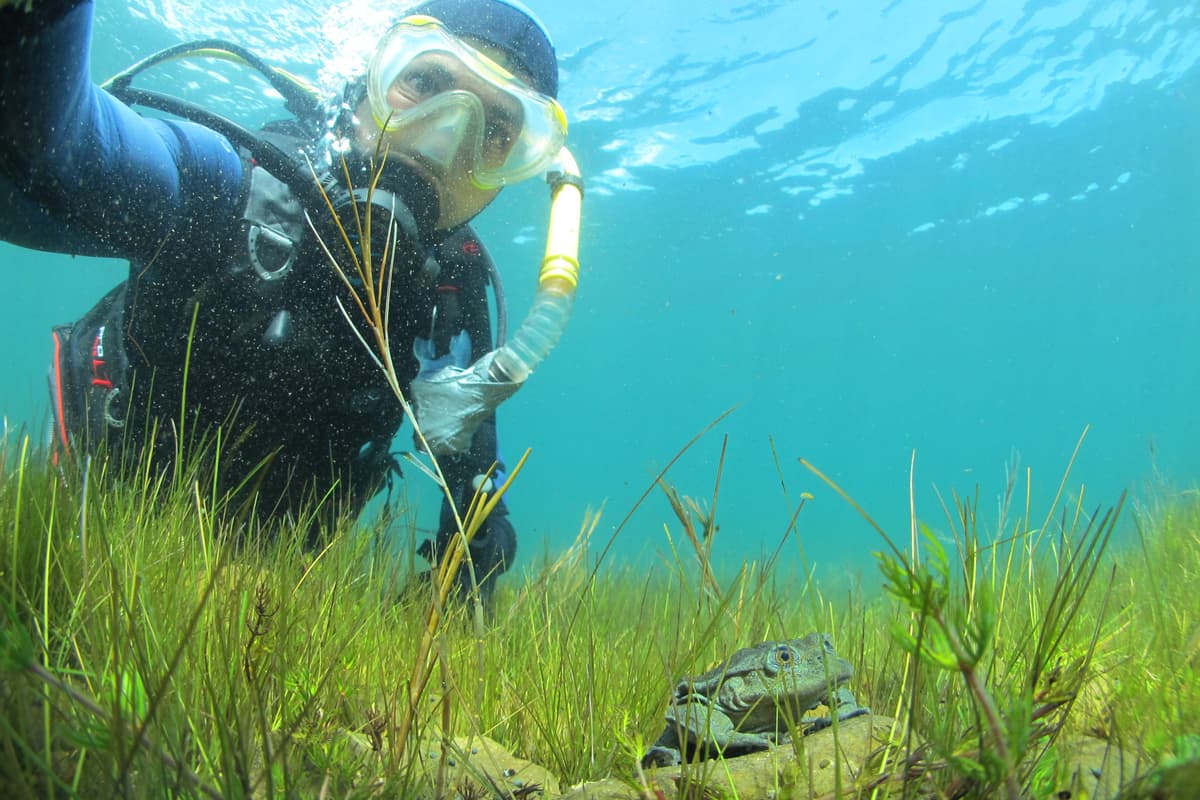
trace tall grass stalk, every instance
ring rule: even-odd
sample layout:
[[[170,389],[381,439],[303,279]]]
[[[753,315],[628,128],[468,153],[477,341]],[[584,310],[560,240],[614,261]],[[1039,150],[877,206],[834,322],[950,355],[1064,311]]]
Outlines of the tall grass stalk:
[[[338,305],[352,330],[380,369],[429,459],[438,485],[453,516],[456,530],[445,553],[439,553],[433,576],[433,592],[426,611],[424,625],[400,723],[391,747],[397,757],[407,749],[422,698],[436,669],[446,674],[445,652],[438,642],[445,616],[445,606],[458,583],[459,570],[467,569],[472,587],[476,629],[482,631],[483,615],[478,581],[468,546],[519,474],[528,456],[527,450],[495,493],[478,490],[464,513],[458,508],[457,500],[403,390],[392,355],[389,325],[399,232],[394,216],[388,219],[384,253],[373,254],[374,198],[389,156],[382,136],[374,156],[365,201],[352,203],[352,223],[356,236],[352,237],[341,215],[320,180],[316,180],[351,264],[345,265],[335,256],[310,218],[310,226],[373,338],[368,344],[339,297]],[[353,180],[344,158],[341,162],[345,184],[353,190]],[[443,729],[449,729],[449,717],[443,719]],[[438,769],[439,781],[444,772],[444,764]],[[444,759],[449,749],[448,745],[442,749]]]

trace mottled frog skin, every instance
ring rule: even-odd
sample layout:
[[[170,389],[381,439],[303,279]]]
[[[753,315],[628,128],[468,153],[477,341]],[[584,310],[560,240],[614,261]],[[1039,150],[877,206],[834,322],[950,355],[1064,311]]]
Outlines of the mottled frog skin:
[[[769,641],[737,651],[727,661],[700,675],[679,681],[666,712],[666,729],[642,759],[645,766],[668,766],[680,763],[685,754],[692,761],[720,754],[729,757],[766,749],[774,742],[787,741],[788,721],[799,727],[803,713],[825,703],[840,720],[870,712],[859,705],[844,684],[854,675],[850,663],[836,654],[829,634],[812,633],[802,638],[780,641]],[[831,723],[829,719],[803,720],[805,734]]]

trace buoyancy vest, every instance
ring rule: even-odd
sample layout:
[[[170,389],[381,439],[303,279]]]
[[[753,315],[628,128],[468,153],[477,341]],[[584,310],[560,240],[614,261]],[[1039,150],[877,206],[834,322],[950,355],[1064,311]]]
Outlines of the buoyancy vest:
[[[222,489],[246,488],[264,512],[294,511],[313,499],[336,495],[333,509],[357,511],[389,478],[395,466],[389,446],[402,421],[402,410],[364,341],[375,344],[359,310],[305,215],[306,210],[330,248],[335,235],[328,208],[305,208],[300,193],[248,157],[240,219],[188,221],[194,225],[223,225],[237,232],[209,253],[188,251],[192,241],[222,239],[185,230],[178,244],[169,241],[149,264],[132,266],[131,276],[72,327],[55,329],[59,356],[52,370],[53,425],[60,450],[93,449],[104,440],[112,450],[149,442],[154,460],[165,467],[191,448],[216,448],[216,430],[221,429],[217,482]],[[411,236],[399,253],[392,281],[388,336],[401,387],[418,372],[411,346],[416,336],[432,337],[438,291],[437,243],[423,245]]]

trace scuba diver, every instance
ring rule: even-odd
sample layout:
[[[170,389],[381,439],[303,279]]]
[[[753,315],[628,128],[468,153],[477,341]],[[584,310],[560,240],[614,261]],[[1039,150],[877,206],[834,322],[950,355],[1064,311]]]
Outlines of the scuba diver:
[[[405,416],[402,405],[369,347],[373,331],[357,313],[364,282],[346,265],[358,254],[385,254],[390,263],[384,324],[399,388],[412,404],[458,508],[465,511],[477,489],[498,486],[503,479],[496,441],[494,408],[516,390],[559,338],[575,295],[580,178],[565,146],[566,118],[556,99],[559,69],[550,36],[531,11],[516,0],[428,0],[411,5],[381,39],[362,76],[349,82],[337,103],[324,102],[298,80],[228,42],[208,41],[165,50],[98,87],[89,78],[92,0],[35,0],[24,8],[0,5],[0,238],[35,249],[128,259],[130,276],[74,324],[55,329],[51,371],[51,440],[56,460],[104,450],[112,463],[135,466],[145,452],[157,468],[170,471],[199,442],[215,450],[217,488],[262,519],[300,520],[315,506],[318,520],[300,534],[313,546],[321,528],[342,514],[355,515],[400,472],[391,444]],[[487,288],[497,280],[490,258],[468,223],[508,184],[546,174],[552,193],[550,232],[534,305],[517,334],[493,347]],[[172,57],[215,54],[255,68],[284,98],[292,117],[255,132],[183,100],[132,86],[139,73]],[[515,557],[516,535],[501,502],[471,542],[470,556],[484,597]],[[457,530],[454,512],[444,499],[436,536],[421,549],[434,563]],[[505,339],[502,297],[497,286],[498,338]],[[134,104],[168,113],[143,117]]]

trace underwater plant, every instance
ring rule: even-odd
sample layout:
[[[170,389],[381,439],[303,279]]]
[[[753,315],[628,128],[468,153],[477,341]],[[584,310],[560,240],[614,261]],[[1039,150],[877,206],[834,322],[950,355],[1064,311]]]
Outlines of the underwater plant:
[[[648,510],[632,508],[600,543],[600,514],[587,512],[573,546],[530,561],[523,579],[501,585],[488,619],[440,594],[399,591],[414,575],[412,514],[403,505],[378,519],[342,520],[312,552],[280,522],[248,540],[214,493],[200,453],[171,482],[149,469],[122,470],[122,481],[106,481],[102,459],[75,475],[52,469],[28,438],[9,436],[0,449],[0,793],[16,797],[501,797],[556,796],[585,781],[615,797],[788,795],[802,797],[1108,797],[1159,762],[1163,770],[1137,786],[1163,786],[1188,774],[1200,721],[1200,641],[1191,593],[1200,572],[1200,496],[1156,485],[1132,512],[1135,535],[1122,542],[1117,529],[1130,504],[1088,511],[1082,490],[1070,500],[1065,473],[1049,507],[1034,513],[1031,471],[1012,470],[993,521],[981,513],[980,493],[948,496],[941,526],[923,522],[912,503],[909,547],[888,534],[876,561],[887,590],[825,589],[807,566],[797,575],[776,556],[811,535],[801,510],[829,483],[822,479],[788,501],[778,548],[765,559],[729,564],[721,540],[720,475],[698,500],[670,481],[674,459],[648,480],[642,499],[663,491],[671,522],[663,525],[665,558],[653,569],[608,561],[612,541]],[[648,771],[640,763],[679,676],[699,674],[747,644],[817,631],[830,631],[852,667],[855,697],[876,712],[764,753]]]
[[[460,510],[439,462],[402,387],[393,358],[389,332],[393,282],[396,272],[396,248],[399,228],[394,216],[387,217],[383,253],[373,253],[373,226],[377,225],[374,197],[387,163],[388,152],[382,136],[370,164],[371,174],[363,199],[351,201],[353,236],[314,169],[312,173],[351,262],[345,266],[322,237],[320,227],[309,217],[309,224],[327,258],[343,284],[373,339],[367,342],[339,296],[336,301],[349,326],[386,379],[432,466],[424,471],[431,476],[443,494],[453,516],[457,532],[434,565],[431,597],[424,616],[425,620],[401,722],[391,745],[396,753],[404,753],[423,696],[438,665],[441,650],[435,646],[445,617],[445,608],[457,584],[459,571],[465,569],[469,575],[477,627],[482,625],[483,612],[478,579],[471,559],[469,544],[519,474],[529,454],[526,450],[505,480],[493,493],[478,488],[467,509]],[[353,189],[353,180],[344,157],[341,162],[346,185]]]

